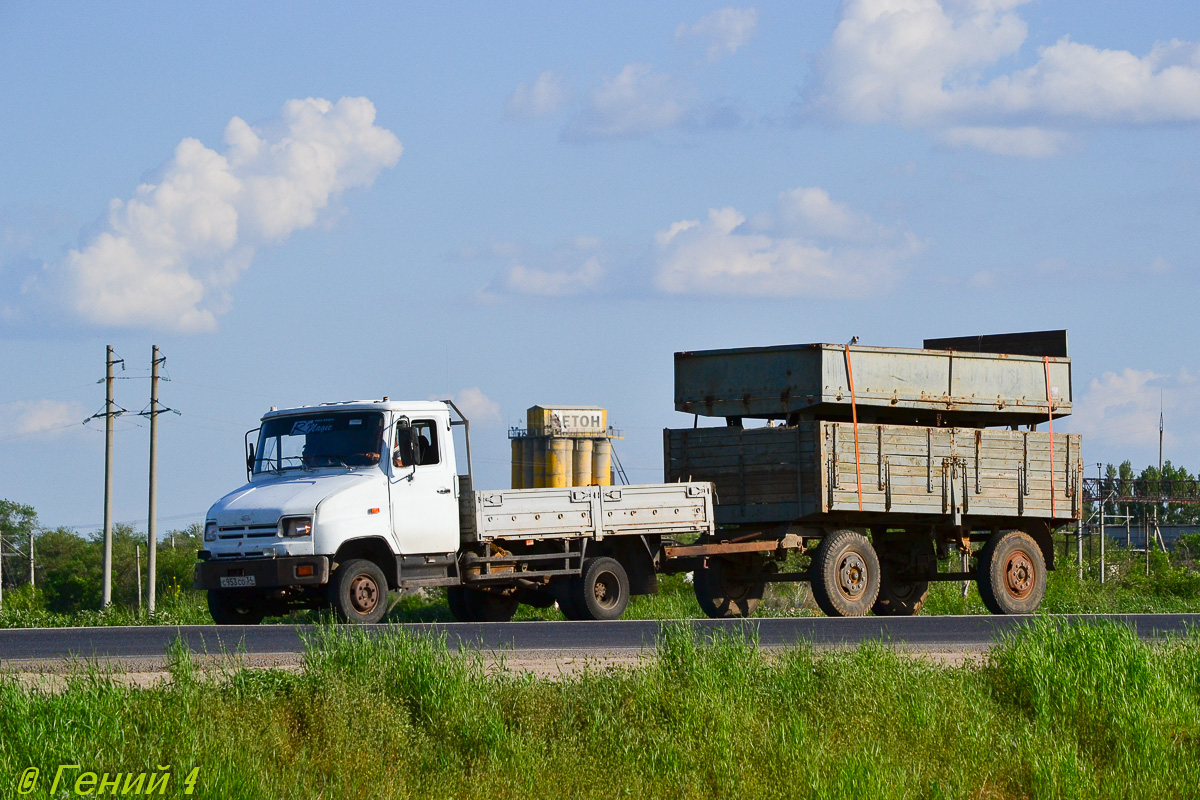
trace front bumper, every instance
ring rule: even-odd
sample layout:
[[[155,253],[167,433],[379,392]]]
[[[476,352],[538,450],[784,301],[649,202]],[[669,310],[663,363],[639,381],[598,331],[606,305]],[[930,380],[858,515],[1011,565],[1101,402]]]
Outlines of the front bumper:
[[[271,588],[310,585],[321,585],[329,582],[330,561],[328,556],[310,556],[240,559],[210,559],[207,551],[200,551],[200,561],[196,564],[193,588],[203,590],[229,588]],[[222,578],[226,578],[226,585],[222,585]]]

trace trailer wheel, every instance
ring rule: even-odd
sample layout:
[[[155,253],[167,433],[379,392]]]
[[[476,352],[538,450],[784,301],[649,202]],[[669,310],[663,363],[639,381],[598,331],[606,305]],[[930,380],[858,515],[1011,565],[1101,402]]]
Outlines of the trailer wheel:
[[[372,561],[365,559],[351,559],[339,565],[332,577],[329,587],[331,604],[336,615],[341,621],[364,624],[378,623],[385,616],[388,606],[388,585],[382,570]]]
[[[810,579],[814,600],[826,615],[839,617],[862,616],[871,610],[879,593],[880,579],[879,559],[869,540],[861,534],[850,530],[839,530],[823,538],[814,554],[810,570]]]
[[[980,552],[978,563],[977,582],[981,597],[986,607],[994,614],[1027,614],[1036,610],[1045,594],[1047,578],[1045,561],[1040,547],[1030,535],[1022,531],[1008,531],[993,535]]]
[[[925,604],[930,588],[930,581],[899,582],[890,575],[891,570],[885,562],[881,566],[880,586],[878,596],[872,609],[877,616],[912,616],[918,614]]]
[[[880,563],[880,587],[878,596],[873,606],[874,614],[884,616],[914,616],[922,610],[928,596],[931,583],[927,580],[903,580],[898,577],[902,570],[920,568],[924,556],[930,559],[935,558],[932,540],[922,538],[917,540],[901,541],[893,540],[877,547]]]
[[[210,589],[207,593],[207,602],[209,611],[215,623],[219,625],[255,625],[261,623],[266,615],[263,598],[257,592],[241,590],[224,590]]]
[[[458,622],[505,622],[511,620],[520,604],[514,595],[502,595],[491,592],[478,590],[460,586],[447,588],[449,610]]]
[[[563,608],[564,614],[573,619],[614,620],[621,617],[629,602],[630,586],[626,570],[616,559],[609,557],[600,557],[586,561],[580,579],[573,581],[574,595]]]
[[[693,575],[693,586],[696,598],[703,612],[711,618],[751,617],[755,612],[765,592],[765,582],[738,580],[735,576],[735,567],[729,561],[710,556],[706,567],[696,570]]]

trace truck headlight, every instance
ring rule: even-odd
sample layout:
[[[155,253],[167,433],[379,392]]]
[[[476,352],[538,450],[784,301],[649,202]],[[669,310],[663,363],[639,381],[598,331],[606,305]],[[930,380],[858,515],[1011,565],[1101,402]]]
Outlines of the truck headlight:
[[[284,519],[282,526],[282,533],[284,537],[295,538],[310,536],[312,532],[312,517],[296,517]]]
[[[212,521],[207,521],[204,532],[204,541],[207,542],[216,541],[218,534],[218,527],[216,522]]]

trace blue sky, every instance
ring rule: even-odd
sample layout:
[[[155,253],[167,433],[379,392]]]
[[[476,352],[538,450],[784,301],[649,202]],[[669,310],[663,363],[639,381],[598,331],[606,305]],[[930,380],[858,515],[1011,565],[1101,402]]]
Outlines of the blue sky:
[[[105,344],[127,361],[116,400],[134,413],[147,405],[150,346],[159,343],[168,359],[162,402],[182,413],[161,418],[159,511],[164,528],[200,519],[210,502],[243,480],[241,436],[267,407],[371,397],[458,397],[472,411],[479,485],[508,485],[508,430],[533,403],[601,404],[626,436],[617,449],[635,482],[661,476],[661,428],[691,422],[672,410],[671,355],[674,350],[819,341],[918,347],[924,337],[1068,327],[1078,413],[1062,425],[1084,433],[1086,461],[1156,460],[1159,401],[1165,409],[1168,459],[1200,468],[1196,305],[1200,204],[1200,18],[1193,3],[1021,0],[816,0],[731,6],[700,3],[328,4],[0,4],[0,312],[0,496],[35,505],[45,525],[95,526],[102,518],[103,426],[79,422],[102,407]],[[144,521],[148,430],[133,414],[117,421],[115,517]]]

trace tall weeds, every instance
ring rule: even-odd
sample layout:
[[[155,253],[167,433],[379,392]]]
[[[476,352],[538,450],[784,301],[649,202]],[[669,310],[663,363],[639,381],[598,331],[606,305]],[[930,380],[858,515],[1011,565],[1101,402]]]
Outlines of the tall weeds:
[[[228,669],[201,673],[181,647],[169,654],[170,680],[152,689],[128,690],[97,669],[81,671],[59,692],[23,688],[10,678],[0,679],[0,781],[13,783],[27,765],[51,772],[58,763],[78,763],[96,771],[137,771],[171,763],[176,773],[200,766],[199,797],[307,798],[762,797],[1191,797],[1200,785],[1200,635],[1155,647],[1140,642],[1126,629],[1108,624],[1062,627],[1042,621],[1004,641],[981,663],[947,667],[905,657],[879,645],[823,653],[804,647],[780,652],[762,651],[751,637],[700,638],[686,622],[665,628],[656,653],[632,669],[590,669],[546,679],[500,670],[477,654],[453,652],[442,640],[399,633],[372,635],[359,629],[321,628],[310,640],[302,671]]]

